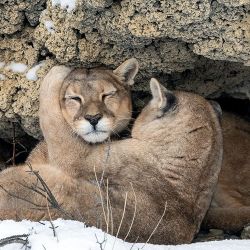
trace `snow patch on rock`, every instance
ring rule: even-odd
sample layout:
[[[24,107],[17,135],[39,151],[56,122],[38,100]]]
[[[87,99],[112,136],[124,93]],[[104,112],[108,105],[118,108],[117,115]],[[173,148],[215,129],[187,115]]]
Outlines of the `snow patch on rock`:
[[[5,62],[1,62],[0,60],[0,69],[4,67],[5,66]]]
[[[63,9],[67,9],[67,12],[69,12],[75,9],[76,5],[76,1],[74,0],[52,0],[52,6],[54,6],[58,5]]]
[[[0,74],[0,80],[5,80],[5,76],[2,74]]]
[[[22,73],[26,71],[27,67],[27,65],[22,63],[11,62],[6,68],[8,70],[10,70],[17,73]]]
[[[38,78],[36,72],[37,74],[37,70],[41,69],[39,68],[44,64],[43,62],[35,66],[28,70],[27,74],[26,72],[26,77],[27,79],[32,81],[36,81]]]
[[[55,32],[54,28],[54,24],[53,21],[49,20],[45,21],[44,20],[44,24],[46,28],[49,33],[54,33]]]

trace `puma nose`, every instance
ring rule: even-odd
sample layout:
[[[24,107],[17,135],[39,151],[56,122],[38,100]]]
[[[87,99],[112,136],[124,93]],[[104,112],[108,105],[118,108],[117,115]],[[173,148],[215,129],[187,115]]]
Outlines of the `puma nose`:
[[[98,121],[102,118],[102,115],[101,114],[97,114],[95,115],[85,115],[84,118],[89,121],[89,123],[93,126],[97,125]]]

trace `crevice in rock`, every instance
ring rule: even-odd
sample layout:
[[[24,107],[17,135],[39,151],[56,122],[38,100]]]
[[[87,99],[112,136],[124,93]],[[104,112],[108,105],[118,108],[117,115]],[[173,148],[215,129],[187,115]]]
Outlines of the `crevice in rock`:
[[[226,95],[223,95],[219,98],[213,100],[217,101],[219,103],[223,111],[234,113],[240,116],[246,120],[250,122],[250,100],[246,99],[240,99],[230,98],[230,97]]]

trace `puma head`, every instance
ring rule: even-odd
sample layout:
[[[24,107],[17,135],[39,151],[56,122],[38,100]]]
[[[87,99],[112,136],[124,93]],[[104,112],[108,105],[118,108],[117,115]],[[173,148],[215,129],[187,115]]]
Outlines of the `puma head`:
[[[105,69],[75,69],[68,75],[64,81],[66,87],[62,91],[61,105],[63,114],[65,118],[75,133],[83,138],[86,142],[93,143],[99,143],[109,138],[111,134],[116,134],[125,128],[128,124],[130,120],[132,111],[130,92],[130,87],[134,82],[134,78],[138,71],[138,63],[136,59],[133,58],[126,61],[113,71]]]

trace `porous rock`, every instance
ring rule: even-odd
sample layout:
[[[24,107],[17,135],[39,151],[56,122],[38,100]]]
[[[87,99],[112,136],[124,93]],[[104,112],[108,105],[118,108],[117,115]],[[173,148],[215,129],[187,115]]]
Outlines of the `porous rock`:
[[[250,239],[250,225],[246,225],[242,231],[241,234],[241,239]]]
[[[26,1],[8,0],[0,0],[0,138],[4,131],[5,135],[11,137],[8,122],[16,121],[25,132],[35,137],[40,137],[37,114],[38,106],[38,96],[40,81],[49,69],[56,64],[65,64],[69,66],[76,66],[93,67],[103,65],[114,68],[128,58],[136,57],[140,64],[140,71],[137,77],[134,92],[137,97],[136,105],[141,107],[144,102],[138,101],[141,95],[148,95],[148,82],[150,77],[154,76],[166,83],[172,88],[193,91],[207,97],[214,98],[226,95],[236,98],[249,99],[250,87],[249,79],[250,69],[250,0],[219,0],[215,1],[203,0],[194,1],[190,0],[124,0],[120,1],[106,0],[78,0],[74,1],[44,0]],[[36,75],[26,76],[30,69],[34,69],[38,65]],[[13,71],[13,63],[18,69]]]
[[[30,1],[24,0],[0,0],[0,34],[12,34],[22,29],[24,25],[25,19],[26,18],[31,26],[34,26],[38,24],[41,11],[45,8],[45,4],[46,0],[34,0]]]

